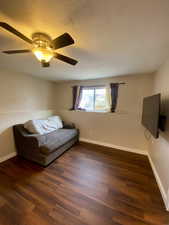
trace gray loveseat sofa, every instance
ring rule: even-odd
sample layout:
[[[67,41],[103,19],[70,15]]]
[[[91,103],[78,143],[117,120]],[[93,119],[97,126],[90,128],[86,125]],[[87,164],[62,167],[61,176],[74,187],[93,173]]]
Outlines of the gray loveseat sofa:
[[[40,135],[42,134],[32,134],[30,133],[25,129],[23,124],[18,124],[13,127],[14,133],[15,144],[16,146],[18,155],[24,157],[24,158],[35,162],[43,166],[47,166],[48,165],[54,160],[67,150],[74,144],[78,141],[79,137],[79,131],[72,125],[64,125],[63,128],[56,130],[46,134]]]

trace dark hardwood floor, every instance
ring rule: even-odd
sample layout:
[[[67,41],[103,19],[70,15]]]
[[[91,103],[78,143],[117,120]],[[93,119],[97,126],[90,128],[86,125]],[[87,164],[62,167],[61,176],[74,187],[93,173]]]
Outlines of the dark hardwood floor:
[[[0,225],[144,225],[169,225],[169,213],[165,211],[165,208],[148,160],[146,156],[139,155],[92,145],[82,143],[73,147],[47,168],[43,168],[35,164],[16,157],[1,164],[0,165]]]

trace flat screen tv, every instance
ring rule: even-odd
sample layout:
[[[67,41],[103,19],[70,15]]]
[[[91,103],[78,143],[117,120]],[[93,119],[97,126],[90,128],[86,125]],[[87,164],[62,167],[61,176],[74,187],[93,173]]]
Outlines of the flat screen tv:
[[[159,128],[160,110],[160,94],[157,94],[152,96],[146,97],[143,100],[143,105],[142,122],[143,126],[152,134],[154,138],[158,138],[159,132]]]

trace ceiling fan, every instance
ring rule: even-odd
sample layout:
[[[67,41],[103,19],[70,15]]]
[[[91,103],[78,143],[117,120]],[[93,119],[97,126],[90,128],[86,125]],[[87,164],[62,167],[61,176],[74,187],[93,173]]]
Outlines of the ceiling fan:
[[[0,22],[0,27],[1,27],[8,31],[17,36],[28,43],[32,45],[32,49],[13,50],[3,51],[3,53],[9,54],[28,53],[33,53],[36,57],[41,63],[42,67],[49,67],[50,65],[50,59],[55,58],[72,65],[76,65],[78,61],[69,57],[63,55],[56,52],[57,49],[65,47],[74,44],[74,41],[72,37],[67,33],[65,33],[58,37],[53,40],[52,41],[51,37],[44,33],[35,33],[32,35],[32,39],[30,39],[5,22]]]

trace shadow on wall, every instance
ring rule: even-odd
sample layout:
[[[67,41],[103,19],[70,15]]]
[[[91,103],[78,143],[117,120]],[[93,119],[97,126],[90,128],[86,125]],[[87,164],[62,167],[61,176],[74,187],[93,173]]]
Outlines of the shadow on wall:
[[[15,146],[13,134],[13,129],[14,128],[10,127],[4,130],[0,133],[0,147],[1,145],[0,153],[0,157],[7,156],[7,155],[16,151],[15,148]]]
[[[165,131],[164,132],[160,131],[160,135],[168,142],[169,142],[169,119],[168,121],[169,115],[169,95],[165,96],[163,99],[162,97],[161,104],[160,108],[161,106],[160,114],[166,116],[165,129]]]

